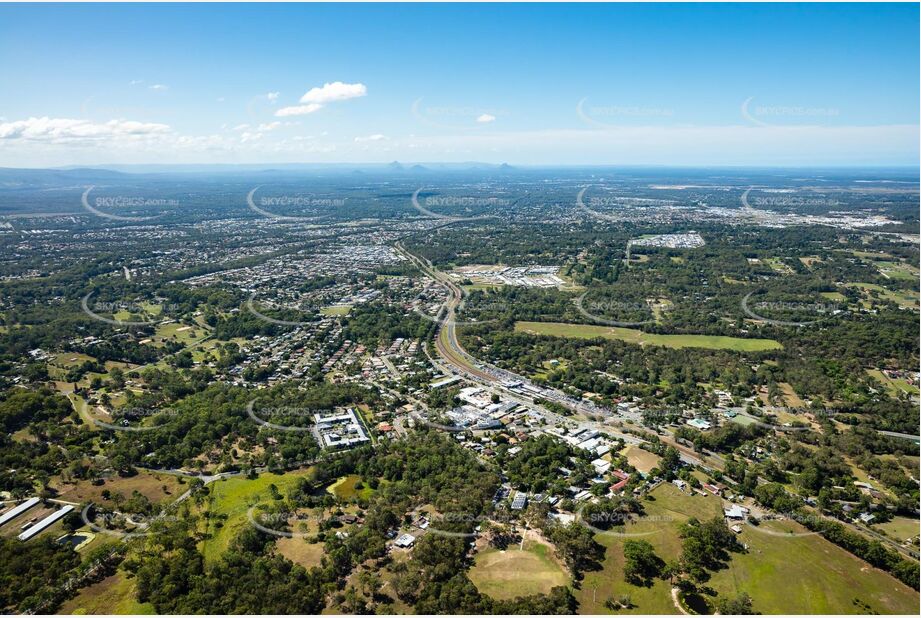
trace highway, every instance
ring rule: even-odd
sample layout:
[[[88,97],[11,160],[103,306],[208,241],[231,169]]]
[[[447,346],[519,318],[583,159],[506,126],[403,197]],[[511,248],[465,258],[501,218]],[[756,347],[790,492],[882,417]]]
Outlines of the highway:
[[[439,330],[435,339],[435,351],[447,367],[431,356],[427,346],[425,351],[433,365],[445,372],[459,375],[507,399],[538,410],[552,424],[563,425],[577,423],[584,427],[606,432],[629,443],[638,444],[645,441],[636,436],[624,433],[601,421],[587,420],[583,421],[560,415],[535,402],[533,398],[508,388],[503,384],[517,381],[530,385],[528,378],[478,360],[465,351],[457,339],[455,311],[464,298],[464,291],[445,274],[439,271],[425,259],[411,253],[400,243],[396,243],[395,248],[427,275],[443,285],[449,291],[449,297],[439,315]],[[578,401],[562,392],[541,386],[542,398],[554,401],[577,413],[589,418],[614,419],[614,411]],[[687,449],[676,444],[687,463],[699,464],[700,460]]]
[[[528,378],[476,359],[464,350],[457,337],[456,310],[463,300],[465,293],[448,275],[439,271],[428,261],[411,253],[398,242],[394,247],[421,270],[447,289],[449,296],[438,316],[439,330],[435,340],[436,351],[441,358],[452,367],[454,372],[485,386],[500,390],[514,400],[513,393],[503,386],[503,383],[518,381],[533,386]],[[590,418],[609,418],[614,416],[614,411],[586,402],[578,400],[556,389],[539,386],[541,398],[553,401],[577,413]]]
[[[538,409],[549,422],[562,425],[576,421],[557,414],[537,404],[532,400],[503,386],[504,381],[519,381],[529,383],[528,379],[506,370],[491,366],[474,358],[464,350],[458,341],[456,332],[455,311],[463,299],[464,293],[447,275],[437,270],[428,261],[414,255],[397,242],[396,249],[428,275],[445,286],[449,292],[449,297],[440,316],[440,328],[435,341],[436,352],[450,367],[454,372],[476,383],[513,401]],[[613,418],[613,411],[577,402],[560,392],[544,388],[547,399],[551,399],[584,416],[601,416],[606,419]],[[667,436],[659,435],[660,440],[677,449],[682,460],[693,465],[722,469],[723,458],[714,452],[712,461],[704,462],[701,454]],[[828,520],[836,521],[878,540],[908,557],[916,557],[916,553],[893,540],[865,527],[824,516]],[[589,420],[577,422],[582,426],[605,432],[634,444],[646,441],[635,436],[620,432],[603,422]],[[445,367],[429,356],[434,365],[445,371]],[[897,437],[912,439],[917,437],[898,433]]]

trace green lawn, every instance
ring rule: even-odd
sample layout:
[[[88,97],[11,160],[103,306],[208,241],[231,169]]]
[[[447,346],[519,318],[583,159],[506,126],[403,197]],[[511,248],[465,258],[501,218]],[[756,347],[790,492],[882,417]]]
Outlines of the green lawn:
[[[500,289],[503,286],[499,284],[481,283],[473,283],[471,284],[463,285],[461,286],[464,290],[468,292]]]
[[[789,265],[784,262],[783,258],[777,257],[772,257],[764,260],[772,269],[781,274],[787,275],[792,274],[795,272]]]
[[[307,568],[321,565],[324,552],[324,543],[309,543],[307,539],[300,537],[285,537],[276,540],[276,548],[279,553],[290,560]]]
[[[227,548],[239,529],[250,524],[248,520],[247,513],[250,507],[272,500],[269,486],[274,483],[281,494],[285,495],[286,491],[298,478],[306,476],[311,473],[312,467],[280,475],[268,473],[260,475],[256,480],[237,477],[219,481],[211,485],[208,509],[211,515],[208,525],[209,538],[204,541],[202,548],[206,561],[211,562],[216,560]],[[226,515],[226,519],[218,519],[222,515]]]
[[[764,614],[852,614],[866,611],[854,604],[854,598],[868,604],[875,612],[916,614],[918,609],[918,593],[884,572],[874,568],[817,535],[787,536],[788,531],[805,533],[806,529],[794,522],[764,522],[759,529],[744,524],[740,541],[748,545],[747,553],[734,553],[728,568],[715,572],[707,584],[721,597],[734,597],[744,591],[753,598],[754,610]],[[634,586],[623,581],[623,543],[628,537],[598,535],[596,539],[608,548],[603,571],[587,573],[582,588],[575,593],[580,603],[580,613],[612,613],[602,605],[608,597],[629,594],[635,608],[617,613],[676,614],[667,582],[658,579],[650,588]],[[637,538],[650,542],[663,560],[678,558],[682,548],[676,527],[691,515],[703,520],[721,514],[721,501],[713,496],[687,495],[670,484],[659,486],[653,493],[655,501],[644,501],[648,520],[628,525],[622,531],[633,534],[648,533]]]
[[[327,316],[346,316],[350,311],[352,307],[351,305],[332,305],[332,306],[321,308],[320,311],[321,314]]]
[[[903,392],[916,395],[920,392],[916,386],[903,379],[893,379],[888,377],[881,370],[867,370],[868,374],[880,382],[886,389],[890,395],[896,397]]]
[[[351,500],[359,497],[367,499],[375,492],[365,483],[361,489],[356,489],[356,484],[361,481],[360,475],[349,475],[340,478],[327,488],[328,492],[343,500]]]
[[[880,273],[894,280],[918,281],[918,271],[907,263],[888,261],[881,261],[876,263],[877,268],[879,269]]]
[[[158,325],[153,338],[159,345],[163,345],[167,340],[175,341],[183,345],[188,345],[208,332],[207,330],[199,326],[193,326],[176,322],[168,324]]]
[[[891,521],[873,526],[873,528],[879,529],[883,531],[892,538],[902,541],[919,536],[919,520],[902,516],[896,516]]]
[[[579,324],[544,322],[530,322],[522,321],[515,324],[515,331],[534,334],[561,337],[588,339],[599,337],[619,340],[641,345],[654,345],[675,348],[692,347],[714,349],[723,349],[746,352],[762,351],[783,348],[778,341],[766,339],[746,339],[733,337],[702,335],[664,335],[647,333],[635,329]]]
[[[649,587],[635,586],[624,581],[623,574],[624,561],[623,547],[626,540],[644,540],[653,545],[657,554],[664,560],[677,558],[681,551],[681,542],[677,530],[678,526],[692,516],[702,519],[708,519],[721,514],[721,502],[716,496],[687,495],[672,484],[662,484],[651,493],[655,501],[643,501],[647,518],[625,526],[618,532],[637,536],[617,536],[613,534],[596,535],[596,540],[607,548],[602,570],[586,573],[581,590],[573,591],[580,605],[579,614],[594,613],[607,614],[615,613],[605,607],[604,602],[609,598],[626,594],[630,596],[633,607],[616,613],[649,614],[673,614],[678,613],[673,603],[668,582],[658,579]]]
[[[747,553],[734,555],[730,568],[716,573],[709,583],[721,596],[733,596],[745,590],[754,600],[754,608],[765,614],[793,613],[808,614],[845,614],[868,613],[853,603],[855,599],[868,604],[874,613],[889,614],[917,614],[919,609],[918,593],[886,573],[870,566],[849,553],[817,535],[799,536],[779,536],[765,532],[781,533],[788,532],[803,534],[807,529],[794,522],[765,522],[758,529],[744,525],[740,540],[749,546]]]
[[[492,548],[478,553],[475,562],[468,575],[479,591],[493,598],[501,600],[536,594],[547,594],[554,586],[566,586],[569,582],[569,576],[551,557],[552,548],[542,543],[526,540],[522,551],[516,544],[503,551]]]

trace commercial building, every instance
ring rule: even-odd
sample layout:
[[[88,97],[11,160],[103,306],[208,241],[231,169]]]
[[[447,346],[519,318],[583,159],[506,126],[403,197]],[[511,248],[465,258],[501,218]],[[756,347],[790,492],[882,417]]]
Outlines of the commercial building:
[[[328,415],[315,414],[314,418],[316,431],[321,443],[324,448],[348,448],[371,440],[366,432],[354,409],[349,408],[346,412],[338,414]]]

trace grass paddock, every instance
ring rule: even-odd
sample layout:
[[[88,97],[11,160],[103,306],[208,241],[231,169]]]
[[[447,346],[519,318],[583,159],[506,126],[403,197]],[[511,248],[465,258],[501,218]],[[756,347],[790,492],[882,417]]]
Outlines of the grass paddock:
[[[783,347],[778,341],[767,339],[750,339],[722,336],[700,335],[666,335],[646,333],[636,329],[579,324],[518,321],[515,325],[515,331],[532,334],[581,339],[601,338],[619,340],[639,345],[650,345],[677,348],[691,347],[695,348],[722,349],[744,352],[753,352],[779,349]]]
[[[553,587],[569,585],[569,576],[551,557],[552,548],[546,544],[526,539],[523,551],[517,544],[505,550],[489,549],[479,553],[469,573],[470,578],[480,592],[498,600],[512,599],[517,597],[538,594],[547,594]]]

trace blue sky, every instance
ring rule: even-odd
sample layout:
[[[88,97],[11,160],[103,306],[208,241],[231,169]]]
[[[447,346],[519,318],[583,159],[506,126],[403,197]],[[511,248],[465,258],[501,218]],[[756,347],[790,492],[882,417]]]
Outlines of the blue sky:
[[[919,127],[919,10],[917,4],[757,5],[748,4],[542,5],[0,5],[0,166],[42,166],[103,163],[481,161],[521,164],[798,165],[917,165]]]

